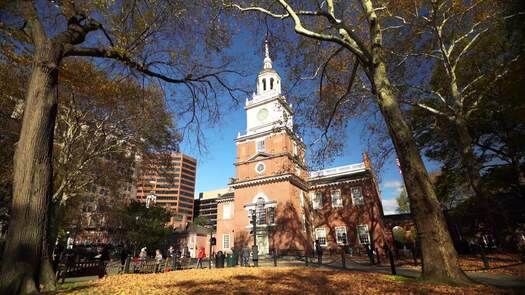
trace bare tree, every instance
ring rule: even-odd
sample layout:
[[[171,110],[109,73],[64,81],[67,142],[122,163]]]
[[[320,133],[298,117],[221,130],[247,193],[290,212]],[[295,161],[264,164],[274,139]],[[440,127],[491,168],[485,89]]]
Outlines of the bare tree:
[[[354,55],[357,61],[352,66],[361,68],[368,79],[372,93],[388,127],[389,133],[400,161],[404,179],[410,200],[412,212],[416,223],[422,246],[423,265],[422,278],[457,283],[471,283],[470,279],[462,271],[459,266],[456,252],[446,225],[442,210],[433,188],[409,127],[400,109],[399,102],[394,89],[390,82],[387,69],[387,57],[383,44],[383,29],[379,18],[384,7],[377,7],[372,0],[348,1],[292,1],[278,0],[265,2],[258,6],[252,6],[241,3],[226,3],[226,5],[243,12],[253,12],[284,21],[291,21],[294,31],[301,36],[316,42],[321,42],[338,45],[337,51],[347,51]],[[351,90],[355,74],[351,74],[347,88]]]
[[[397,43],[391,53],[399,59],[398,66],[410,64],[409,68],[420,68],[413,65],[433,64],[438,70],[433,72],[438,77],[432,77],[420,84],[411,83],[407,75],[413,75],[412,70],[403,76],[398,88],[403,90],[406,97],[402,102],[425,111],[429,116],[449,122],[456,131],[449,135],[455,138],[459,145],[462,156],[460,158],[464,173],[473,192],[480,196],[485,194],[481,186],[481,162],[475,152],[476,138],[469,129],[468,122],[489,95],[489,90],[507,76],[511,64],[522,58],[519,53],[505,56],[495,50],[492,61],[485,60],[489,66],[472,71],[468,68],[474,56],[481,54],[479,46],[483,40],[498,32],[497,27],[509,19],[516,18],[517,14],[505,14],[504,3],[482,0],[461,2],[445,0],[428,1],[420,0],[392,4],[384,11],[391,16],[390,29],[408,31],[405,35],[410,42]]]
[[[224,69],[228,61],[214,60],[204,53],[210,49],[218,51],[228,42],[228,37],[220,19],[220,10],[214,10],[211,2],[193,1],[102,1],[77,3],[71,0],[36,3],[28,0],[23,0],[2,5],[1,39],[12,49],[9,54],[24,53],[31,57],[32,67],[25,97],[25,106],[20,134],[14,158],[13,192],[10,221],[0,272],[0,293],[6,294],[33,293],[38,291],[42,279],[39,275],[43,249],[47,243],[46,236],[47,213],[53,190],[52,181],[53,176],[52,159],[53,135],[58,107],[58,79],[61,65],[65,58],[75,56],[97,58],[108,61],[103,66],[112,73],[124,72],[130,69],[130,74],[144,79],[182,86],[181,91],[187,99],[179,101],[192,115],[191,122],[198,119],[197,112],[201,106],[209,107],[214,105],[208,101],[217,98],[217,90],[222,89],[233,96],[238,89],[230,87],[224,76],[233,73]],[[197,63],[197,56],[204,60],[207,56],[210,62],[207,66]]]

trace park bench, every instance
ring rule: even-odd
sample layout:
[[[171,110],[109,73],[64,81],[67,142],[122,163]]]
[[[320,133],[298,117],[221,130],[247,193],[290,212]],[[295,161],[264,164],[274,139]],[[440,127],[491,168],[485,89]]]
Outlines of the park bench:
[[[62,284],[66,278],[82,277],[87,276],[98,276],[100,279],[106,275],[106,262],[98,260],[77,262],[68,265],[64,264],[59,266],[57,273],[57,279],[62,281]]]

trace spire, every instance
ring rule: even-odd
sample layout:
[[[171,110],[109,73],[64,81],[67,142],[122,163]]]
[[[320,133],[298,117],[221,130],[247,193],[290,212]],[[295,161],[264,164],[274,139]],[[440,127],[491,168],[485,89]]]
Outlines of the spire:
[[[263,68],[265,69],[269,69],[272,68],[272,61],[269,56],[269,50],[268,41],[269,40],[265,39],[265,53],[264,64]]]

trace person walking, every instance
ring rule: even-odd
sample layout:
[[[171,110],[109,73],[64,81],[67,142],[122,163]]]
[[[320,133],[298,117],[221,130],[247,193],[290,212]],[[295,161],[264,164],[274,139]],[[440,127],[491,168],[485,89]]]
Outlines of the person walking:
[[[319,240],[316,240],[315,243],[315,247],[318,260],[318,264],[321,265],[322,263],[323,248],[322,247]]]
[[[197,256],[197,268],[202,268],[202,262],[203,260],[206,256],[204,247],[200,247],[202,248],[199,248]]]

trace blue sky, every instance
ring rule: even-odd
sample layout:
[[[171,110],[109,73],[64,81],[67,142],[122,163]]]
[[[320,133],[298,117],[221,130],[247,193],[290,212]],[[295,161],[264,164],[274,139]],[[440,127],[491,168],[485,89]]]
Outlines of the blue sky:
[[[234,163],[236,152],[236,146],[234,140],[239,132],[244,135],[246,127],[246,114],[244,108],[244,99],[237,107],[229,108],[224,112],[221,121],[213,126],[207,126],[202,129],[206,140],[207,152],[203,153],[196,152],[192,144],[184,140],[181,145],[181,151],[196,158],[198,162],[195,194],[204,191],[227,187],[228,179],[235,176]],[[255,90],[255,77],[262,68],[263,52],[262,48],[263,40],[253,42],[253,46],[246,46],[248,40],[253,41],[253,37],[244,39],[242,35],[233,41],[231,52],[239,55],[239,62],[244,63],[249,75],[243,79]],[[402,178],[397,167],[394,155],[384,166],[381,172],[380,192],[385,214],[394,213],[397,206],[395,200],[403,185]],[[334,161],[325,165],[325,168],[361,162],[363,152],[368,149],[365,145],[367,134],[363,130],[361,122],[353,120],[348,128],[349,136],[341,156],[336,157]],[[275,60],[270,49],[270,54],[274,62],[274,66],[283,79],[282,84],[285,89],[291,84],[286,81],[285,69],[281,68],[279,60]],[[426,162],[428,168],[432,170],[437,168],[436,163]]]

